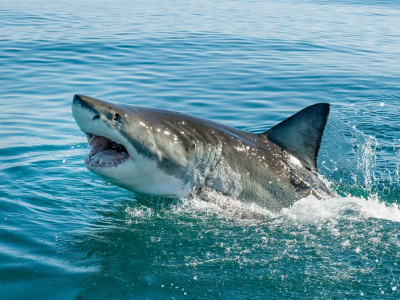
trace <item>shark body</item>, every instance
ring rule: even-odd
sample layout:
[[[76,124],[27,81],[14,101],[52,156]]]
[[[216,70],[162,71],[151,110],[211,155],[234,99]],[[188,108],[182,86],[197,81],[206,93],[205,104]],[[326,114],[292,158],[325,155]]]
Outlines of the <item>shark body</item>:
[[[209,188],[244,202],[253,203],[272,210],[277,210],[291,205],[297,200],[310,195],[321,198],[331,193],[318,174],[316,160],[330,108],[326,103],[315,104],[304,109],[265,132],[258,134],[250,133],[208,120],[182,113],[110,102],[82,95],[75,95],[72,106],[73,116],[81,130],[86,133],[90,147],[90,153],[85,159],[86,167],[94,173],[115,184],[132,191],[147,194],[168,197],[182,197]]]

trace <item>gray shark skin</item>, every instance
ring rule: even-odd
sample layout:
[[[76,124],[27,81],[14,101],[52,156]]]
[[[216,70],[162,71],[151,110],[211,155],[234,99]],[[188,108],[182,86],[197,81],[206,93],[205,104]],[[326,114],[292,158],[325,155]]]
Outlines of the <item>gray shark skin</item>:
[[[331,194],[330,190],[318,176],[316,162],[317,156],[330,108],[328,103],[315,104],[306,108],[263,133],[253,134],[211,121],[179,112],[109,102],[82,95],[75,95],[72,104],[73,116],[81,130],[87,134],[90,151],[84,162],[89,170],[115,184],[132,191],[146,194],[169,197],[183,197],[193,193],[199,193],[205,189],[212,189],[241,201],[255,204],[276,211],[291,205],[297,200],[310,195],[321,198]]]

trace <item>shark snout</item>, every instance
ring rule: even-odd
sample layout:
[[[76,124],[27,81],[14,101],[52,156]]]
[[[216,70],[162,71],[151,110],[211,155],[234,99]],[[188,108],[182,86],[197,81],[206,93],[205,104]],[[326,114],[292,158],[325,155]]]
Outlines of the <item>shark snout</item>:
[[[73,99],[72,105],[72,109],[83,109],[91,112],[96,115],[100,115],[98,114],[101,113],[105,115],[108,114],[113,114],[117,112],[121,109],[120,106],[115,103],[105,101],[95,98],[83,95],[77,94],[76,94]]]
[[[75,120],[82,131],[87,132],[93,124],[94,121],[100,118],[98,107],[95,102],[97,99],[77,94],[74,97],[72,103],[72,114]]]
[[[94,107],[101,105],[104,105],[104,102],[98,99],[82,95],[76,94],[73,99],[73,103],[72,105],[73,107],[77,107],[80,106],[80,107],[92,110],[94,110]]]

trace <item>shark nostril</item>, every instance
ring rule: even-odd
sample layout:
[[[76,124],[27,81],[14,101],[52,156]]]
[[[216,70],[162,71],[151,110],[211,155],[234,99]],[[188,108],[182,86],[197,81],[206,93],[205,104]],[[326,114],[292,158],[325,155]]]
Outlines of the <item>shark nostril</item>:
[[[92,120],[95,120],[100,118],[100,116],[99,115],[95,115]]]

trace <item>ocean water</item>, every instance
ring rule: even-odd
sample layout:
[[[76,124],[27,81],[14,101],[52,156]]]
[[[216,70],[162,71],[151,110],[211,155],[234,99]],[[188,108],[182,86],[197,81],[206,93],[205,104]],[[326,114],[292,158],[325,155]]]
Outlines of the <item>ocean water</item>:
[[[217,1],[75,1],[2,1],[0,8],[0,299],[400,299],[400,24],[400,3],[396,1],[349,0]],[[71,100],[76,92],[108,100],[180,111],[203,117],[251,132],[262,132],[308,105],[320,102],[331,102],[331,114],[324,136],[318,161],[320,172],[338,193],[338,197],[322,200],[306,198],[277,213],[255,206],[246,206],[232,199],[211,193],[213,204],[194,197],[172,201],[137,195],[107,183],[85,169],[83,161],[87,148],[86,140],[71,116]]]

